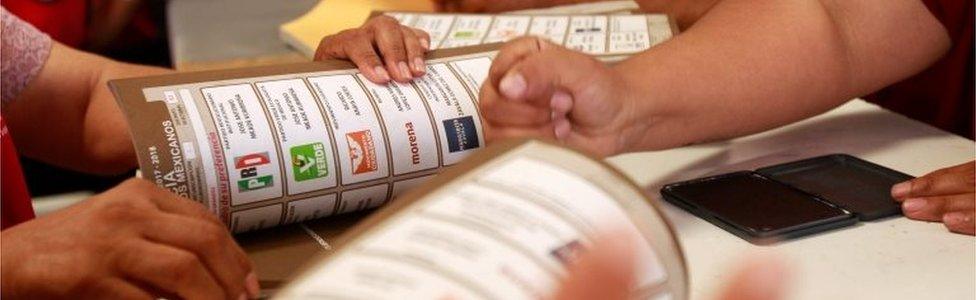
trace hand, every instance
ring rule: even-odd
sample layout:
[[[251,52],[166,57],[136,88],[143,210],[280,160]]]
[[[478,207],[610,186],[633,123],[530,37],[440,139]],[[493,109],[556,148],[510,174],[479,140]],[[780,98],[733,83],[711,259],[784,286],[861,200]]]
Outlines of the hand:
[[[630,292],[636,279],[636,257],[635,246],[628,236],[614,234],[604,235],[594,242],[595,247],[582,255],[577,263],[571,267],[568,275],[552,298],[557,300],[592,299],[623,300],[632,299]],[[726,285],[718,299],[727,300],[765,300],[784,299],[789,273],[782,263],[775,260],[753,260],[741,265]]]
[[[235,243],[222,223],[201,205],[185,198],[180,198],[144,180],[131,179],[104,193],[56,213],[12,227],[0,233],[2,237],[2,298],[16,299],[81,298],[85,299],[124,298],[154,299],[159,297],[193,299],[233,299],[256,298],[260,289],[250,261]]]
[[[362,73],[371,81],[378,84],[384,84],[393,79],[400,82],[410,82],[414,77],[424,76],[426,69],[424,58],[426,53],[430,48],[430,36],[424,31],[401,25],[396,19],[388,16],[379,16],[371,19],[359,28],[346,30],[322,39],[315,54],[315,60],[338,59],[347,59],[356,64]]]
[[[590,56],[570,50],[535,37],[524,37],[512,41],[504,45],[495,59],[489,72],[489,77],[482,87],[479,102],[486,124],[486,138],[489,142],[512,137],[534,137],[555,139],[562,142],[602,156],[617,154],[627,149],[631,140],[639,130],[633,122],[636,102],[625,94],[628,89],[627,84],[616,72]]]
[[[902,202],[902,207],[904,215],[912,219],[928,221],[942,221],[951,232],[972,235],[976,235],[976,195],[976,160],[947,168],[941,169],[912,180],[894,185],[891,192],[896,201]]]

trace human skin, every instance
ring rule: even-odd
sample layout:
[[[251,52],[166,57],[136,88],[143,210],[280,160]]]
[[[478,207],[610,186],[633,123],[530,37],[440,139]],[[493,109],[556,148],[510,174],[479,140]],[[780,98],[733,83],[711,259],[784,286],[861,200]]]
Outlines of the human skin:
[[[764,131],[813,116],[916,74],[938,60],[951,44],[946,30],[919,0],[876,0],[854,1],[834,0],[772,1],[729,0],[693,2],[698,5],[661,6],[662,0],[639,1],[643,8],[691,11],[688,29],[672,39],[610,67],[589,56],[531,37],[508,42],[496,57],[478,101],[485,119],[487,141],[518,137],[548,138],[603,156],[636,151],[656,150],[736,137]],[[973,234],[973,169],[962,173],[964,165],[923,178],[936,182],[968,182],[968,188],[908,193],[902,185],[893,187],[895,198],[902,202],[906,216],[920,220],[943,221],[952,232]]]
[[[761,1],[725,0],[717,3],[686,31],[672,39],[613,66],[607,66],[586,55],[531,38],[525,38],[508,43],[496,58],[481,94],[481,107],[486,115],[489,139],[523,136],[559,137],[560,141],[586,149],[603,156],[626,152],[660,149],[751,134],[788,124],[826,111],[856,97],[867,94],[919,72],[935,61],[948,49],[949,39],[943,27],[918,0],[822,1],[765,2]]]

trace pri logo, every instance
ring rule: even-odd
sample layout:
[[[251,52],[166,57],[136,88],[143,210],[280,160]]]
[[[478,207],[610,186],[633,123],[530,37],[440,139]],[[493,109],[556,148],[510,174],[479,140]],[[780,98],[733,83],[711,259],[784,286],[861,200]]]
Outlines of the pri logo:
[[[450,152],[458,152],[478,148],[480,145],[473,118],[472,115],[458,118],[445,120],[443,122],[448,144],[448,148]]]
[[[329,174],[325,146],[321,143],[312,143],[289,148],[292,159],[292,167],[295,180],[299,182],[324,177]]]
[[[267,188],[273,186],[273,175],[267,175],[261,176],[258,172],[258,167],[269,164],[270,162],[270,157],[267,152],[255,153],[235,157],[235,167],[240,173],[241,180],[237,180],[239,192],[244,192]]]
[[[374,140],[369,130],[351,132],[346,134],[350,160],[353,174],[361,174],[376,171],[378,167],[375,149]]]

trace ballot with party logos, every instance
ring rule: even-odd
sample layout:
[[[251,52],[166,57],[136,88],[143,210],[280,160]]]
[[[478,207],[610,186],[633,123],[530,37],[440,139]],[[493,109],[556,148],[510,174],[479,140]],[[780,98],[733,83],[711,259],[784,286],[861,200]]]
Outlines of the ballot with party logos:
[[[177,194],[200,202],[221,218],[233,232],[244,232],[378,207],[450,166],[458,163],[485,145],[481,116],[478,110],[477,97],[497,49],[495,45],[461,49],[438,51],[428,63],[427,75],[408,83],[393,82],[381,85],[370,82],[351,64],[343,61],[315,62],[291,65],[174,74],[112,81],[110,85],[128,119],[139,159],[141,176]]]

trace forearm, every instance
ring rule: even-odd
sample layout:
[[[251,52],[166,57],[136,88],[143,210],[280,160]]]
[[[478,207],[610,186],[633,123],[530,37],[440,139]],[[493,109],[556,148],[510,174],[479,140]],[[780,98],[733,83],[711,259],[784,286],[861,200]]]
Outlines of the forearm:
[[[937,59],[948,46],[948,38],[943,29],[921,3],[913,0],[891,1],[766,1],[726,0],[718,3],[690,29],[672,40],[619,64],[615,68],[627,82],[629,96],[636,100],[635,127],[629,151],[667,148],[692,143],[733,137],[763,131],[821,113],[852,98],[864,95],[919,71]]]
[[[168,71],[164,69],[120,63],[95,55],[82,52],[60,45],[54,45],[50,57],[41,71],[24,90],[5,110],[4,115],[20,153],[45,162],[79,171],[107,174],[118,173],[135,167],[136,160],[127,125],[106,83],[109,79],[156,74]]]

